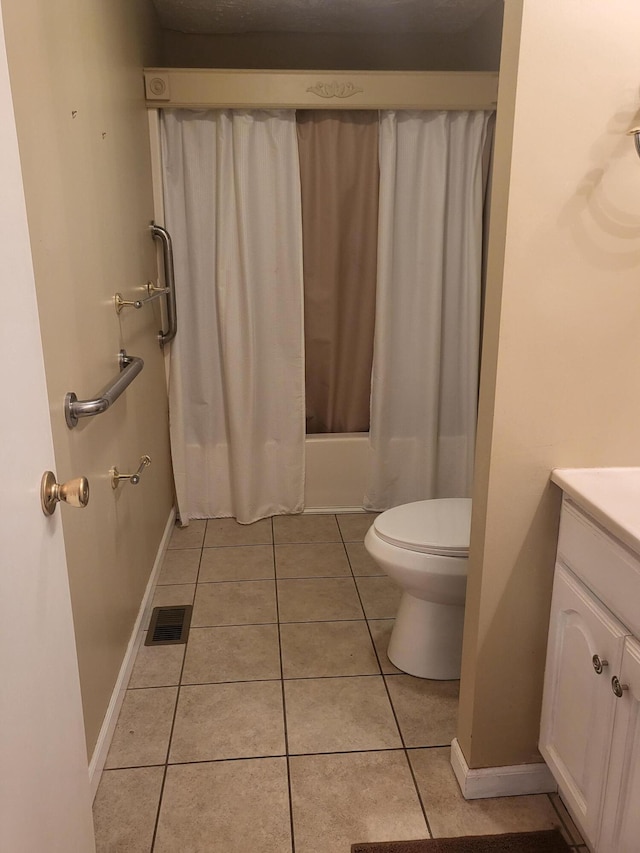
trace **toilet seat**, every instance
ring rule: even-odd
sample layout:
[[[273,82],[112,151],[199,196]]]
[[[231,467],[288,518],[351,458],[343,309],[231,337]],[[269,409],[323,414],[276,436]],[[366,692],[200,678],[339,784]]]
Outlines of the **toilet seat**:
[[[419,553],[456,557],[468,557],[469,547],[471,511],[472,499],[462,498],[450,498],[419,501],[399,506],[384,512],[374,520],[373,527],[377,536],[384,541],[399,548]]]

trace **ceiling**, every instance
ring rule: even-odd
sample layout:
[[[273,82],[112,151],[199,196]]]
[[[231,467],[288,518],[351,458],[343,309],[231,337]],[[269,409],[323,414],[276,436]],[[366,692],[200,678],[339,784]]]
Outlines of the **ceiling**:
[[[334,33],[340,32],[363,33],[451,33],[467,30],[495,0],[153,0],[162,28],[190,33],[238,33],[261,32]]]

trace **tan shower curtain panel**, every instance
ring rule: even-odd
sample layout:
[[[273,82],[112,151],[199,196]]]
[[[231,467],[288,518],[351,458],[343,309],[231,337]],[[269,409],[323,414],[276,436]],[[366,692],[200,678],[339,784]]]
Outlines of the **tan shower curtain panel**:
[[[306,403],[307,433],[369,431],[370,390],[375,310],[379,167],[378,162],[378,112],[342,111],[298,111],[297,122],[302,201],[305,315]]]

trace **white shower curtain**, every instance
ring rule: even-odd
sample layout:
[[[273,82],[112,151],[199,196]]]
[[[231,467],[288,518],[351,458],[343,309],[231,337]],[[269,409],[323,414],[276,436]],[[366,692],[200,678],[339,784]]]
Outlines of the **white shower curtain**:
[[[305,430],[301,210],[295,115],[293,111],[177,111],[163,112],[162,143],[164,170],[165,223],[173,236],[179,331],[172,346],[169,387],[171,444],[179,516],[184,524],[191,518],[232,516],[244,524],[275,514],[298,512],[303,508]]]
[[[379,145],[380,157],[380,182],[377,295],[372,385],[370,437],[374,459],[364,508],[382,510],[410,501],[439,497],[465,497],[471,493],[478,385],[482,238],[482,154],[490,112],[401,112],[389,111],[381,114]]]

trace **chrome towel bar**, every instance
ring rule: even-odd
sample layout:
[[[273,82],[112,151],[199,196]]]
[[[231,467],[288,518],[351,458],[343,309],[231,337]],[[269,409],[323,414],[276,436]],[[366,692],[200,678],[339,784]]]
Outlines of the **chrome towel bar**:
[[[160,346],[163,347],[175,338],[177,331],[177,314],[175,288],[172,242],[168,231],[159,225],[151,223],[151,232],[154,239],[158,239],[162,241],[166,299],[167,321],[169,327],[167,331],[160,330],[158,337]]]
[[[69,429],[73,429],[78,423],[79,418],[88,417],[102,413],[108,409],[142,370],[145,363],[140,357],[128,356],[124,349],[119,354],[120,373],[116,376],[99,397],[87,400],[79,400],[74,392],[66,393],[64,405],[65,419]]]

